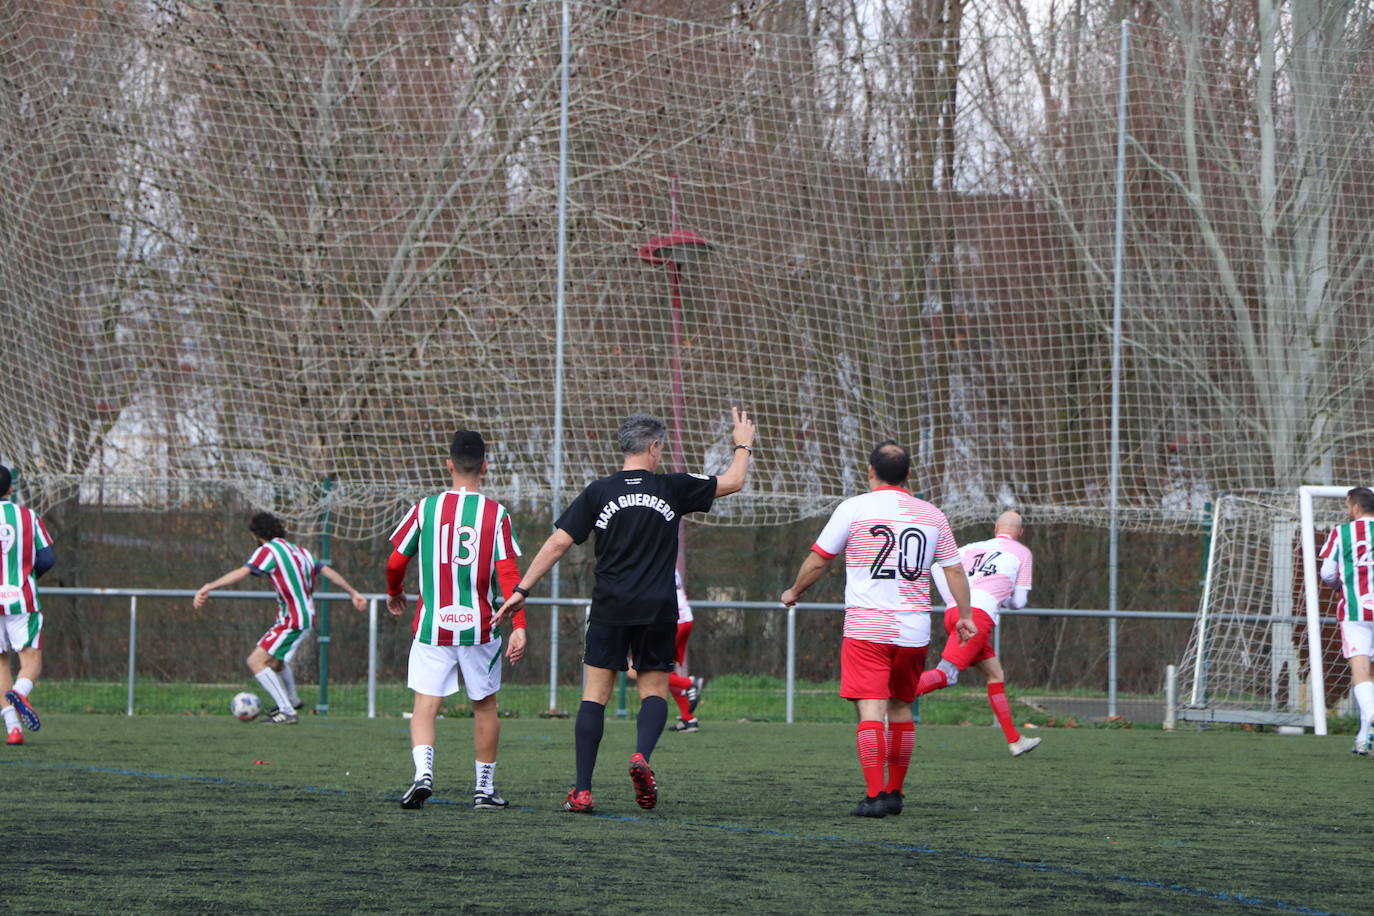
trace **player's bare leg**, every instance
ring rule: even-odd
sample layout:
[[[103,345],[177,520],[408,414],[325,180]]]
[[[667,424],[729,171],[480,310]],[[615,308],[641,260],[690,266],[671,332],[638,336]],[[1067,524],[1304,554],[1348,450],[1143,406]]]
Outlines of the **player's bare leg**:
[[[11,670],[11,661],[8,653],[0,653],[0,705],[0,712],[3,716],[4,726],[8,745],[22,745],[24,741],[18,714],[12,704],[1,698],[13,688],[13,678]]]
[[[19,675],[3,692],[4,698],[26,727],[33,732],[42,727],[38,715],[28,700],[34,685],[41,672],[41,650],[36,648],[24,648],[18,650],[19,662]],[[21,740],[13,743],[22,743],[22,735]],[[8,715],[6,721],[8,725]]]
[[[436,732],[435,723],[443,698],[416,692],[410,723],[410,731],[412,743],[412,756],[415,768],[415,773],[412,784],[401,799],[401,807],[408,809],[419,809],[432,794],[433,778],[433,761]]]
[[[499,743],[500,729],[497,699],[495,694],[473,701],[475,765],[474,808],[485,809],[498,809],[508,807],[507,802],[495,791],[494,780]]]
[[[1354,655],[1347,660],[1351,671],[1352,691],[1359,710],[1360,724],[1352,751],[1357,754],[1368,755],[1374,752],[1374,736],[1371,736],[1371,730],[1374,726],[1374,680],[1371,680],[1371,661],[1369,655]]]
[[[247,666],[268,693],[276,708],[276,713],[270,713],[266,721],[271,722],[293,722],[297,720],[288,694],[281,680],[277,674],[276,667],[282,663],[259,645],[252,650],[246,661]]]
[[[1022,737],[1014,725],[1005,691],[1004,672],[996,656],[978,662],[977,666],[986,678],[989,703],[999,724],[1003,731],[1013,756],[1019,756],[1032,750],[1041,742],[1041,738]]]

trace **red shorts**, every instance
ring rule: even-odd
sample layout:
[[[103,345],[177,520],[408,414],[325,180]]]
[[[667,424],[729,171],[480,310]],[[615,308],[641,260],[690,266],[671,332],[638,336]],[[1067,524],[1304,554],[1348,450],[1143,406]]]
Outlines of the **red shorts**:
[[[877,643],[845,637],[842,641],[840,696],[849,700],[868,699],[894,699],[906,702],[914,702],[918,680],[924,667],[928,647],[910,647]]]
[[[959,670],[963,670],[986,659],[994,658],[995,654],[991,640],[996,625],[988,613],[978,608],[973,608],[973,618],[978,630],[976,635],[961,646],[955,633],[955,628],[959,615],[957,607],[951,607],[945,612],[944,627],[949,637],[942,652],[942,659],[951,663]]]

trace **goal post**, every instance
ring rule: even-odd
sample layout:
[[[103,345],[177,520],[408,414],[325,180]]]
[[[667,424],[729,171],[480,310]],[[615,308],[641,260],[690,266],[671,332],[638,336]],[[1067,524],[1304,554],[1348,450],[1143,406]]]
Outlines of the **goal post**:
[[[1319,594],[1314,498],[1338,498],[1343,501],[1351,487],[1319,486],[1301,486],[1297,491],[1301,533],[1301,547],[1303,567],[1304,599],[1309,637],[1309,664],[1315,672],[1322,671],[1323,662],[1319,638],[1321,606]],[[1314,676],[1313,681],[1313,707],[1320,711],[1320,734],[1325,734],[1325,705],[1317,700],[1325,696],[1317,692],[1325,683]]]
[[[1303,487],[1296,490],[1225,494],[1216,501],[1201,599],[1193,633],[1178,673],[1182,696],[1175,714],[1180,721],[1310,727],[1317,736],[1328,732],[1326,698],[1328,685],[1321,620],[1321,595],[1317,584],[1316,529],[1343,521],[1331,500],[1344,498],[1347,487]]]

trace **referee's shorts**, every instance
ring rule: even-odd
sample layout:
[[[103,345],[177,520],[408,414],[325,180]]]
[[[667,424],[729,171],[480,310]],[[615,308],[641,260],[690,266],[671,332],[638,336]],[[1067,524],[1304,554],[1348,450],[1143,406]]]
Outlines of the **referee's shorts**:
[[[626,671],[632,655],[635,671],[671,671],[675,669],[675,656],[677,623],[675,617],[665,622],[622,626],[589,621],[586,627],[584,661],[587,666],[617,671]]]

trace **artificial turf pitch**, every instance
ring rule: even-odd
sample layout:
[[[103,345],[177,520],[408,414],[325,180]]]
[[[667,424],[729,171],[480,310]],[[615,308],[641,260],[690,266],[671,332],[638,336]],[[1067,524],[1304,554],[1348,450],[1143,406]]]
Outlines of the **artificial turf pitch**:
[[[504,721],[497,785],[513,806],[501,812],[471,810],[471,719],[439,722],[435,797],[421,811],[400,810],[397,799],[412,774],[404,719],[310,718],[295,727],[240,723],[226,717],[117,717],[51,713],[25,746],[0,749],[7,804],[0,909],[8,913],[283,912],[762,912],[1370,912],[1374,907],[1362,874],[1372,841],[1363,786],[1374,773],[1374,761],[1349,754],[1349,737],[1291,737],[1232,731],[1184,734],[1134,730],[1042,729],[1043,745],[1027,757],[1011,759],[997,730],[985,727],[919,726],[904,814],[875,821],[847,814],[862,793],[851,725],[706,722],[700,734],[664,734],[653,760],[662,791],[656,811],[637,809],[625,767],[634,739],[634,723],[608,721],[594,786],[598,815],[574,815],[559,810],[573,773],[571,721]]]

